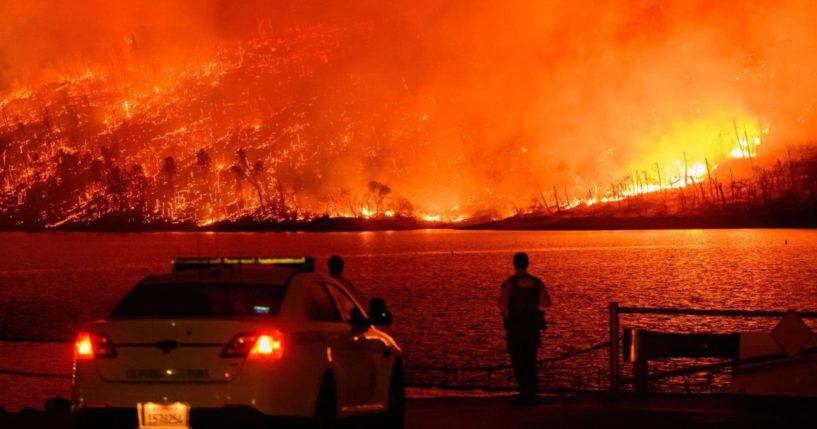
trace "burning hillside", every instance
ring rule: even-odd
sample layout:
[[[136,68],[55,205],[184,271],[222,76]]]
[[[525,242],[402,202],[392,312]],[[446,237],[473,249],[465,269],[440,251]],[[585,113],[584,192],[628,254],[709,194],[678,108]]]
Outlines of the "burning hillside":
[[[810,2],[729,3],[632,1],[606,5],[522,2],[498,7],[490,1],[457,6],[422,0],[409,8],[359,0],[342,5],[321,1],[285,6],[250,1],[238,8],[219,0],[170,2],[159,7],[131,1],[114,4],[90,0],[69,11],[34,2],[11,2],[1,23],[0,70],[0,225],[7,228],[45,228],[106,222],[127,225],[211,225],[227,222],[287,222],[326,218],[415,219],[448,222],[525,213],[554,213],[628,201],[649,194],[663,195],[665,210],[681,212],[703,204],[753,202],[775,171],[789,171],[786,191],[809,195],[809,173],[796,174],[791,147],[814,140],[817,128],[812,106],[817,97],[817,31],[811,23],[817,14]]]

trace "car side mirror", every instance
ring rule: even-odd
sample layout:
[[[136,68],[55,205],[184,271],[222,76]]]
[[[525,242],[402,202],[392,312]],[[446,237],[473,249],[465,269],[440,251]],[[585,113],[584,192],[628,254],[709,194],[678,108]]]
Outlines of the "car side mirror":
[[[392,315],[389,311],[384,300],[380,298],[373,298],[369,304],[369,322],[373,325],[379,326],[390,325],[392,322]]]

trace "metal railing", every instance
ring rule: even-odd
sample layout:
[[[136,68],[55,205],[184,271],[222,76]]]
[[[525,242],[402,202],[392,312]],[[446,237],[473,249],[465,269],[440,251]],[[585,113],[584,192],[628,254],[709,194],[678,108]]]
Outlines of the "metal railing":
[[[784,316],[789,313],[785,311],[713,309],[655,308],[621,306],[616,302],[610,302],[609,307],[609,340],[585,348],[569,351],[556,356],[539,360],[540,374],[547,378],[552,364],[569,360],[604,349],[608,350],[608,389],[610,393],[616,394],[622,385],[631,385],[635,377],[622,377],[620,369],[620,316],[626,314],[744,318],[775,318]],[[407,385],[417,387],[432,387],[452,389],[498,391],[514,390],[512,365],[479,366],[455,365],[431,366],[419,365],[406,367]],[[739,366],[786,360],[785,354],[775,354],[748,359],[710,363],[656,372],[647,376],[649,381],[678,377],[686,377],[698,373],[708,373],[711,382],[711,373]],[[570,387],[555,387],[548,383],[540,384],[541,390],[551,392],[574,392],[603,390],[605,378],[601,367],[576,367],[560,371],[564,374],[572,370],[577,371]],[[0,369],[0,375],[40,378],[68,379],[70,374]],[[65,344],[69,341],[54,339],[19,338],[0,338],[0,342],[17,342]],[[582,375],[594,368],[596,383],[583,383]],[[806,319],[817,319],[817,312],[795,312],[800,317]],[[802,350],[804,354],[817,353],[817,348]]]
[[[0,375],[23,377],[36,378],[67,379],[71,378],[71,373],[49,373],[30,371],[7,369],[0,368]],[[44,344],[67,344],[71,341],[57,339],[31,338],[15,337],[5,337],[0,339],[0,343],[21,343]]]
[[[55,373],[45,373],[26,371],[11,370],[5,369],[0,369],[0,375],[4,375],[24,377],[35,378],[71,379],[71,374]]]
[[[42,343],[65,344],[69,344],[71,341],[60,339],[52,339],[34,338],[12,337],[4,337],[0,338],[0,342],[7,343]]]
[[[512,364],[487,366],[410,366],[406,367],[407,379],[407,385],[414,387],[432,387],[448,389],[498,391],[508,391],[517,389],[513,380]],[[540,380],[547,377],[549,365],[568,360],[607,348],[609,343],[605,341],[585,348],[569,351],[556,356],[538,360]],[[601,390],[603,376],[599,367],[597,369],[595,386],[582,383],[581,373],[577,373],[571,387],[555,387],[546,383],[540,383],[540,390],[546,392],[576,392],[592,390]],[[581,368],[580,372],[586,372],[588,368]]]
[[[625,314],[659,315],[670,316],[694,316],[740,318],[781,318],[793,312],[790,311],[762,310],[703,309],[665,308],[626,307],[619,306],[619,302],[610,302],[609,307],[609,323],[610,339],[608,343],[609,349],[609,390],[611,394],[616,394],[622,385],[636,383],[636,377],[622,378],[619,369],[619,363],[620,315]],[[688,377],[693,374],[700,373],[713,373],[724,369],[763,363],[785,362],[791,359],[784,353],[776,353],[767,355],[743,359],[731,359],[727,361],[690,366],[683,368],[661,371],[646,375],[646,381],[653,381],[682,376]],[[809,311],[792,313],[803,319],[817,319],[817,312]],[[799,354],[807,356],[817,352],[817,347],[802,350]]]
[[[504,391],[516,389],[513,380],[512,366],[508,364],[489,366],[425,366],[421,365],[406,367],[407,385],[415,387],[431,387],[469,390]],[[539,368],[552,364],[564,361],[608,348],[608,342],[603,342],[585,348],[569,351],[556,356],[542,359],[538,361]],[[600,372],[594,377],[598,380],[593,387],[588,383],[583,383],[581,377],[577,374],[571,387],[554,387],[546,385],[540,387],[543,391],[556,392],[571,392],[587,390],[600,390],[601,381],[604,377]],[[11,369],[0,369],[0,375],[37,378],[70,379],[71,375],[67,373],[49,373]],[[28,338],[18,337],[0,338],[0,342],[9,343],[67,344],[71,342],[59,339]],[[586,367],[581,369],[586,372]]]

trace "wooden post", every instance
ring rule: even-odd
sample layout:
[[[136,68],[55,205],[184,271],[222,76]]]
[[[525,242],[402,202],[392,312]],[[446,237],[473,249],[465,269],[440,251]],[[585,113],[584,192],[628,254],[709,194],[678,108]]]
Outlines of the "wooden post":
[[[618,392],[619,370],[618,364],[619,348],[618,338],[619,326],[619,316],[618,312],[619,306],[618,302],[609,302],[609,331],[610,335],[609,342],[609,368],[610,370],[609,391],[612,395],[616,395]]]
[[[648,361],[639,350],[640,338],[642,331],[641,329],[634,329],[632,333],[632,348],[634,351],[634,356],[630,356],[633,362],[633,369],[634,391],[640,394],[644,394],[648,393]]]
[[[634,392],[641,394],[645,394],[649,393],[648,370],[648,360],[639,359],[634,362],[633,368],[634,388]]]

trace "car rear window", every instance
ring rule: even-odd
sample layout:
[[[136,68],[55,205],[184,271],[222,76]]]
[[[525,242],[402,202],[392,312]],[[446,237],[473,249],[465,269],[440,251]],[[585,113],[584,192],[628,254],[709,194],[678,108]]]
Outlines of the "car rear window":
[[[276,316],[280,309],[281,303],[287,286],[279,285],[244,283],[203,283],[141,284],[134,288],[115,309],[110,317],[114,318],[149,317],[196,317],[219,316]]]

